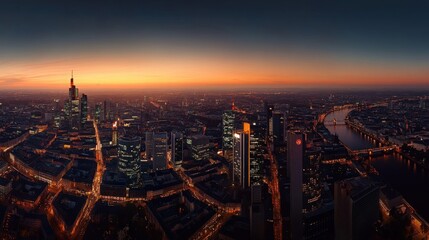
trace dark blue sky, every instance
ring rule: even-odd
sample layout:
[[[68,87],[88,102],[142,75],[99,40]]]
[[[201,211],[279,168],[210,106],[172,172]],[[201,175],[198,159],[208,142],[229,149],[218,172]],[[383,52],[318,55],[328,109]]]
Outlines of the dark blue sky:
[[[368,62],[384,62],[388,64],[408,66],[426,66],[429,59],[429,4],[422,1],[300,1],[293,2],[261,1],[154,1],[149,2],[137,1],[1,1],[0,6],[0,62],[36,59],[40,57],[53,59],[57,56],[82,54],[90,52],[132,52],[134,48],[145,48],[154,51],[167,51],[174,48],[200,52],[209,51],[235,52],[239,54],[249,52],[275,56],[287,51],[324,54],[340,59]]]
[[[429,50],[429,11],[428,4],[409,1],[398,3],[389,1],[295,1],[301,4],[236,1],[229,1],[234,3],[218,1],[155,1],[147,3],[140,1],[3,1],[0,5],[1,52],[36,50],[35,46],[43,49],[53,45],[57,48],[97,44],[107,45],[126,42],[133,42],[148,38],[153,40],[170,41],[177,39],[194,42],[226,44],[232,46],[254,47],[263,49],[273,47],[281,48],[288,44],[301,47],[343,51],[347,53],[356,51],[365,54],[385,56],[401,56],[413,58],[426,57]]]

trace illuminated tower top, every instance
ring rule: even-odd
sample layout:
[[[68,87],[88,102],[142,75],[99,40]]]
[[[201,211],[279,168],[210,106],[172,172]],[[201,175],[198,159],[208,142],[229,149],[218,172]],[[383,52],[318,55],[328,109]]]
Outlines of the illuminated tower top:
[[[69,92],[69,99],[70,101],[74,100],[78,100],[78,90],[74,84],[73,71],[71,73],[70,85]]]

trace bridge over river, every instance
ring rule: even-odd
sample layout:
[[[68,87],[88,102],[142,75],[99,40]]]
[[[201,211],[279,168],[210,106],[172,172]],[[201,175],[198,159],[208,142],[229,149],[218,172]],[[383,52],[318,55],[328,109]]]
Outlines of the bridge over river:
[[[339,124],[332,125],[334,118],[338,122],[344,122],[348,114],[352,109],[348,108],[343,108],[328,113],[323,119],[326,127],[332,134],[336,134],[341,142],[345,145],[351,155],[357,155],[361,154],[370,157],[371,163],[377,170],[385,181],[400,192],[403,196],[424,219],[429,219],[429,208],[426,206],[429,201],[429,194],[423,194],[429,192],[429,173],[412,162],[404,159],[397,153],[386,155],[382,154],[373,156],[369,156],[370,152],[375,153],[379,151],[390,151],[390,147],[384,147],[376,146],[372,138],[363,136],[359,133],[348,126]]]

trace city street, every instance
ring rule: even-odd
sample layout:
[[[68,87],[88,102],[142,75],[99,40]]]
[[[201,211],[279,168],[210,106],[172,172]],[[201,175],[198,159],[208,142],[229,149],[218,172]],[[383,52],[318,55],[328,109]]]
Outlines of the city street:
[[[272,178],[269,184],[269,186],[271,190],[272,195],[273,213],[274,239],[278,240],[282,239],[282,230],[283,224],[282,226],[281,204],[280,197],[279,184],[278,167],[276,159],[271,150],[271,145],[269,142],[268,147],[268,152],[270,160],[271,170],[271,174]]]

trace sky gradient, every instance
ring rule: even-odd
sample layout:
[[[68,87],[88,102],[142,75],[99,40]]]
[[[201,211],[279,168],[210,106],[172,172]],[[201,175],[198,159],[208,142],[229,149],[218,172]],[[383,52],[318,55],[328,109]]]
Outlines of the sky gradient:
[[[2,89],[58,89],[67,87],[71,69],[75,71],[75,81],[79,88],[97,89],[138,88],[173,88],[251,86],[299,86],[303,87],[356,86],[427,86],[429,73],[429,8],[427,3],[408,1],[399,2],[389,1],[329,1],[322,3],[315,1],[299,1],[302,3],[268,3],[246,1],[230,3],[219,1],[156,1],[143,3],[139,1],[124,1],[120,4],[113,1],[5,1],[0,4],[0,82]]]

